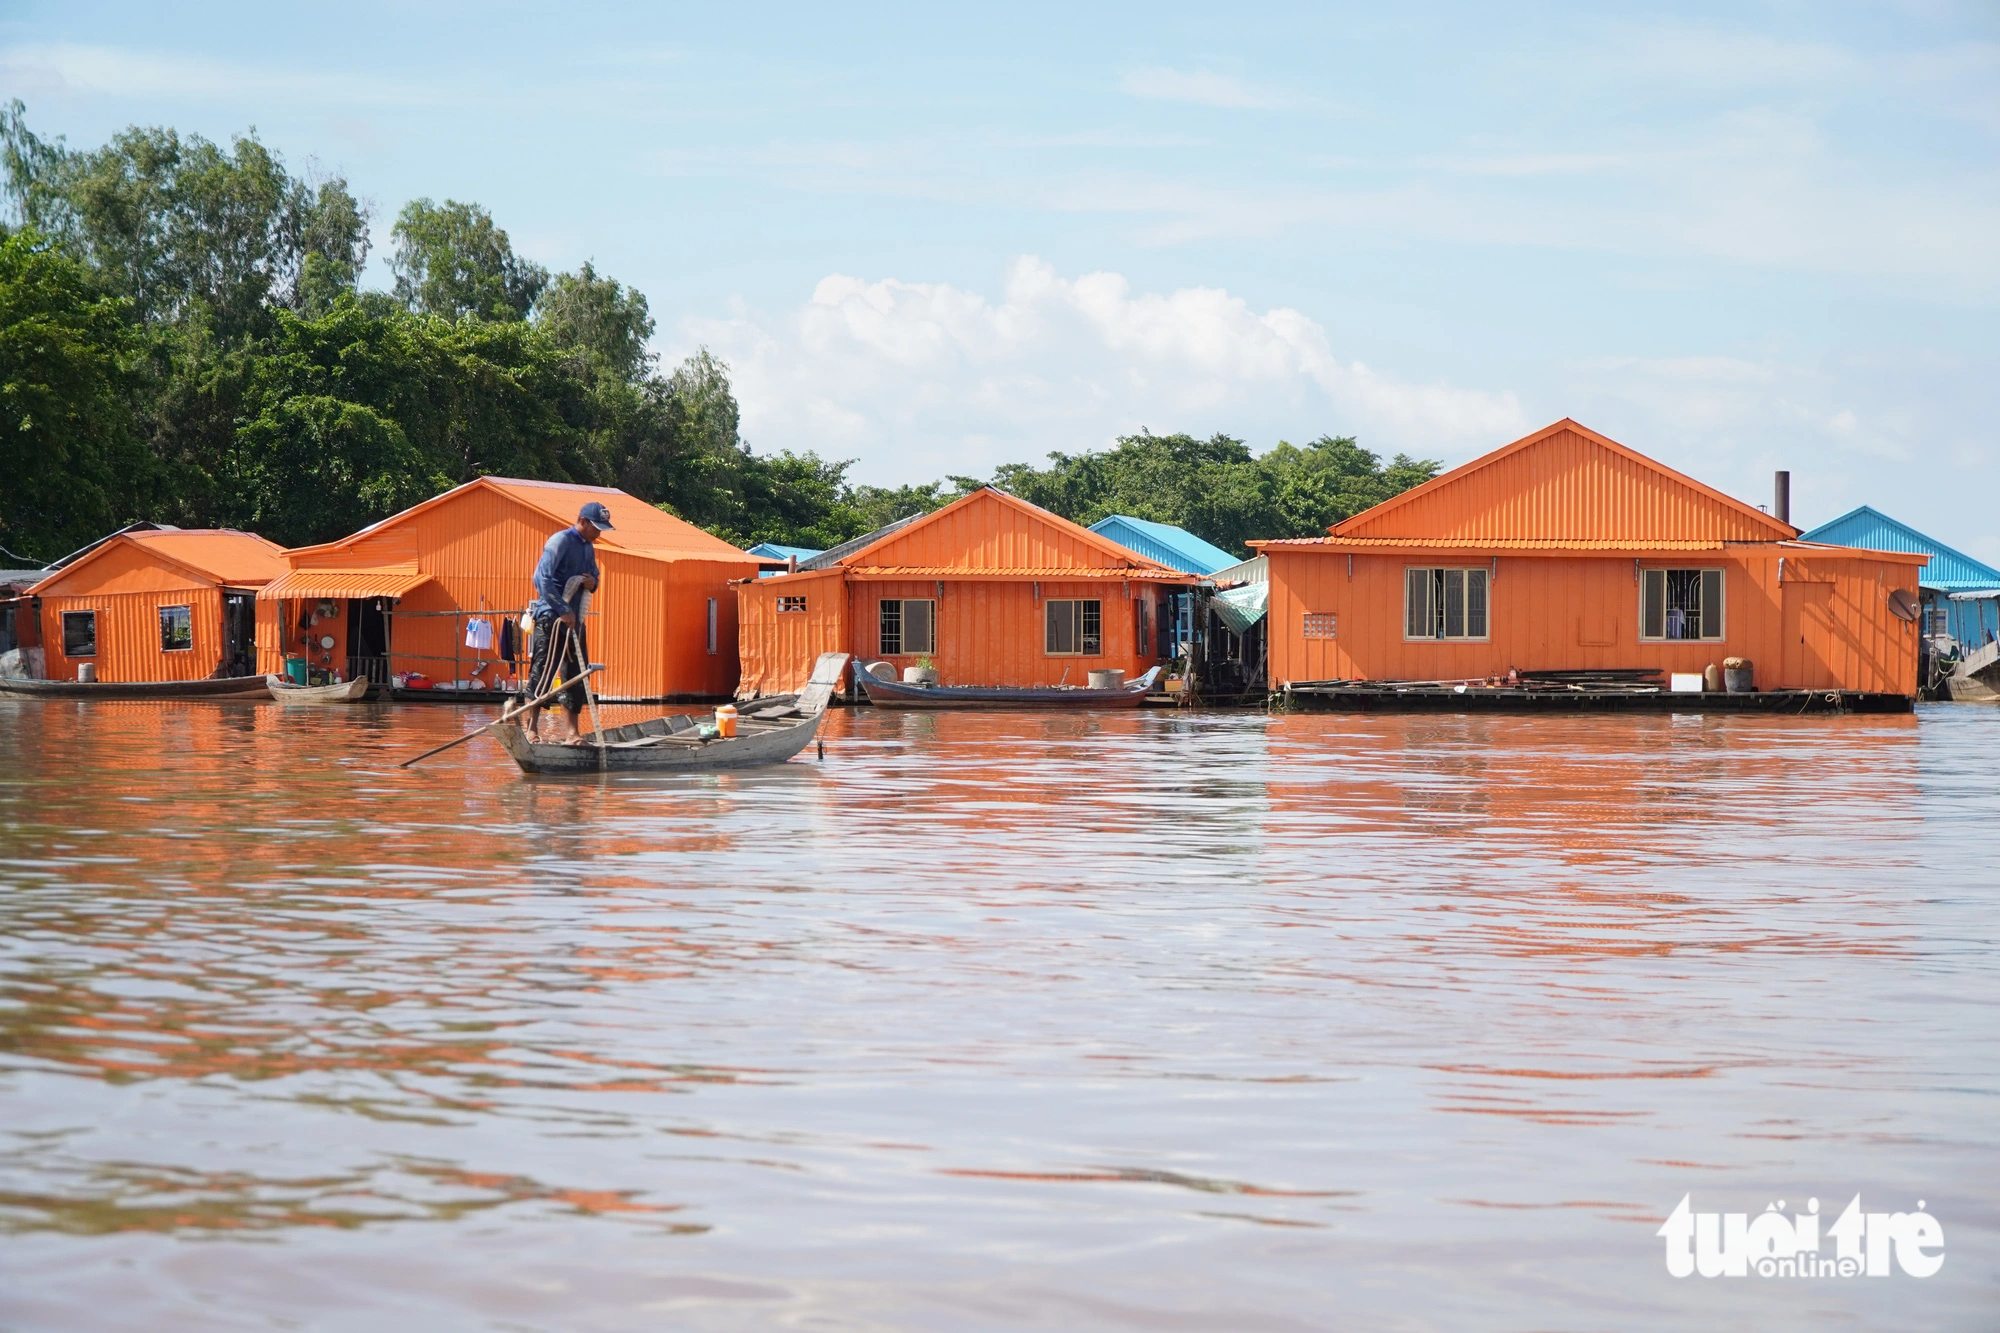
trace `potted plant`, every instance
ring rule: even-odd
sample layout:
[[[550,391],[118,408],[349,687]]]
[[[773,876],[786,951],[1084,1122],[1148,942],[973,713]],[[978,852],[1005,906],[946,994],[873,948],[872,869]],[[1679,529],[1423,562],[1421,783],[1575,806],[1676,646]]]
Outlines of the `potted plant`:
[[[939,674],[931,657],[927,656],[919,656],[913,665],[903,670],[903,681],[908,684],[935,685],[939,683]]]

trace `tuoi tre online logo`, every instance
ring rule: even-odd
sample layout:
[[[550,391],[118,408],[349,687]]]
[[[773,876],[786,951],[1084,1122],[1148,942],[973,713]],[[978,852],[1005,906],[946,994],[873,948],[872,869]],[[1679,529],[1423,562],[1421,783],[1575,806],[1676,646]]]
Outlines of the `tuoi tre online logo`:
[[[1836,1243],[1831,1257],[1822,1253],[1818,1198],[1808,1199],[1807,1212],[1786,1217],[1781,1199],[1752,1220],[1746,1214],[1692,1213],[1691,1194],[1685,1195],[1655,1235],[1665,1238],[1667,1271],[1678,1279],[1698,1272],[1703,1277],[1825,1278],[1886,1277],[1897,1267],[1913,1278],[1929,1278],[1942,1267],[1944,1239],[1941,1223],[1926,1213],[1921,1199],[1914,1213],[1864,1213],[1858,1193],[1824,1234]]]

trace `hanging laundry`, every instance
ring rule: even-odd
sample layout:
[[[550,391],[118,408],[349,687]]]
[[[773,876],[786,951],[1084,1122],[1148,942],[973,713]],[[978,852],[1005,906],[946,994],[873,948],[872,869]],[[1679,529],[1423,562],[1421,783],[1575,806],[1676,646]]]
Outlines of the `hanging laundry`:
[[[465,646],[483,652],[490,651],[494,643],[494,634],[491,622],[484,617],[470,619],[468,623],[465,639]]]
[[[503,621],[501,625],[499,655],[501,659],[510,663],[518,660],[517,646],[518,632],[516,622],[510,618]]]

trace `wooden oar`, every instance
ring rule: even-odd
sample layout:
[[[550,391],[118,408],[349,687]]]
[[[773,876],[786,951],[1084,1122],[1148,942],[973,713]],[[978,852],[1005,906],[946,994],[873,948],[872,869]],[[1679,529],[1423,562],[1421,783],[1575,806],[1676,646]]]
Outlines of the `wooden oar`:
[[[464,743],[529,710],[543,705],[580,681],[587,683],[588,676],[602,669],[602,663],[586,666],[578,676],[557,685],[538,698],[504,711],[502,716],[476,730],[438,746],[401,763],[398,767],[409,767],[422,760]]]
[[[593,728],[593,735],[599,755],[600,769],[605,765],[605,741],[594,695],[588,677],[591,671],[586,668],[578,679],[582,680]],[[580,631],[571,633],[570,640],[574,656],[579,667],[585,667]]]

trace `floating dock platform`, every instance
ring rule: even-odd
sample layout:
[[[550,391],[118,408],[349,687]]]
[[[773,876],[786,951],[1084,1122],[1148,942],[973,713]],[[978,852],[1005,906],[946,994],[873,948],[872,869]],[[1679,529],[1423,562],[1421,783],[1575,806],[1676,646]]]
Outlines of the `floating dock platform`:
[[[1501,685],[1451,685],[1328,681],[1289,683],[1278,697],[1284,706],[1299,711],[1359,712],[1386,711],[1473,712],[1742,712],[1787,714],[1906,713],[1913,711],[1914,700],[1907,695],[1836,690],[1784,690],[1730,693],[1716,691],[1678,692],[1662,689],[1533,688]]]

